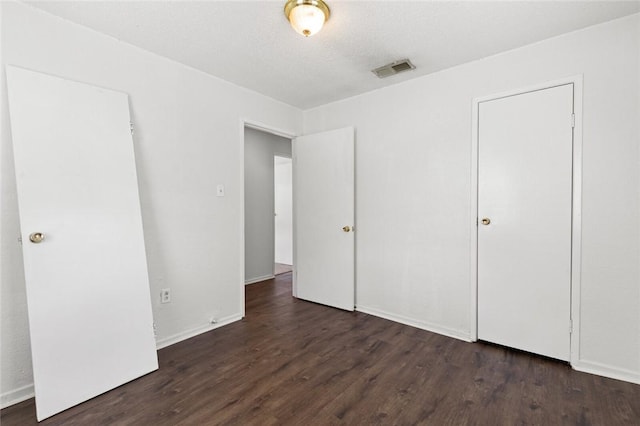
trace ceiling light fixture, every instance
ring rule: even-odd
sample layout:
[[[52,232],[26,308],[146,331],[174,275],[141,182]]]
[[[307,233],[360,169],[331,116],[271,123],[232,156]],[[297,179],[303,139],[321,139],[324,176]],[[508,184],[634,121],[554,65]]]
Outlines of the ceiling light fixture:
[[[285,15],[290,22],[295,31],[304,36],[308,37],[313,35],[320,31],[324,24],[329,19],[330,13],[329,8],[323,0],[288,0],[284,8]]]

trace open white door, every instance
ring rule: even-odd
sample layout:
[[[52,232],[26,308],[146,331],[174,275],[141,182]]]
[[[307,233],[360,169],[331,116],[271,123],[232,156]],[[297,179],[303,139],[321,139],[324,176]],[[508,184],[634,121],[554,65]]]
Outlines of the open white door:
[[[7,67],[8,91],[23,248],[37,412],[37,419],[41,420],[109,390],[158,368],[151,309],[148,278],[127,95],[14,67]]]
[[[345,128],[301,137],[293,139],[294,231],[294,295],[299,298],[346,310],[353,311],[355,298],[354,271],[354,134],[353,128]]]

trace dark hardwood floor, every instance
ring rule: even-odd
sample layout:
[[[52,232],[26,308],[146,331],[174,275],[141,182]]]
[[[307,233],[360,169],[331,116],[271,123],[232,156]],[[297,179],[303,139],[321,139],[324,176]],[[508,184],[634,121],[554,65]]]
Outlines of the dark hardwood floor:
[[[291,273],[269,281],[247,286],[246,319],[159,350],[159,370],[44,421],[42,425],[266,425],[275,424],[298,425],[370,425],[374,424],[405,425],[423,424],[442,425],[640,425],[640,386],[574,371],[563,363],[483,343],[467,343],[360,313],[350,313],[291,298]],[[32,399],[1,411],[2,426],[36,424],[34,403]]]

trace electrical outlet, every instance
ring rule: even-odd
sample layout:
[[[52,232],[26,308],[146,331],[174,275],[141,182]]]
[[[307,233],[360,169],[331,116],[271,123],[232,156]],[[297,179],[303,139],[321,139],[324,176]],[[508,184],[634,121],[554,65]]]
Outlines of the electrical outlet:
[[[161,303],[163,304],[172,302],[171,301],[170,289],[166,288],[161,290]]]

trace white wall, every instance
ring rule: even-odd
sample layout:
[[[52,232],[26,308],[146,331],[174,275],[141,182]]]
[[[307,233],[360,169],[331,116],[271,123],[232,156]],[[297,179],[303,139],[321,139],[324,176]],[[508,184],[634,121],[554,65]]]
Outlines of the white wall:
[[[275,218],[275,262],[288,265],[293,265],[293,207],[292,162],[291,158],[276,157],[274,161],[274,204],[276,217]]]
[[[273,277],[274,261],[274,154],[291,155],[291,140],[283,137],[248,128],[245,131],[244,173],[245,173],[245,283],[252,283]]]
[[[212,327],[208,321],[214,316],[220,325],[242,316],[242,217],[242,117],[296,134],[302,121],[301,112],[294,108],[87,29],[18,3],[2,2],[2,127],[0,151],[0,178],[1,316],[0,391],[3,405],[32,394],[32,379],[24,279],[20,246],[17,242],[19,227],[10,131],[8,121],[4,64],[11,64],[62,77],[128,93],[135,127],[134,139],[151,287],[152,302],[159,344],[164,345]],[[159,290],[166,287],[172,289],[172,303],[159,305]],[[219,182],[225,185],[226,197],[216,197],[216,186]]]
[[[357,228],[357,309],[466,339],[471,336],[470,225],[475,218],[470,211],[472,104],[474,98],[578,74],[584,74],[582,262],[580,348],[578,368],[640,383],[640,154],[639,15],[634,15],[379,90],[304,112],[304,134],[351,125],[356,126]]]

